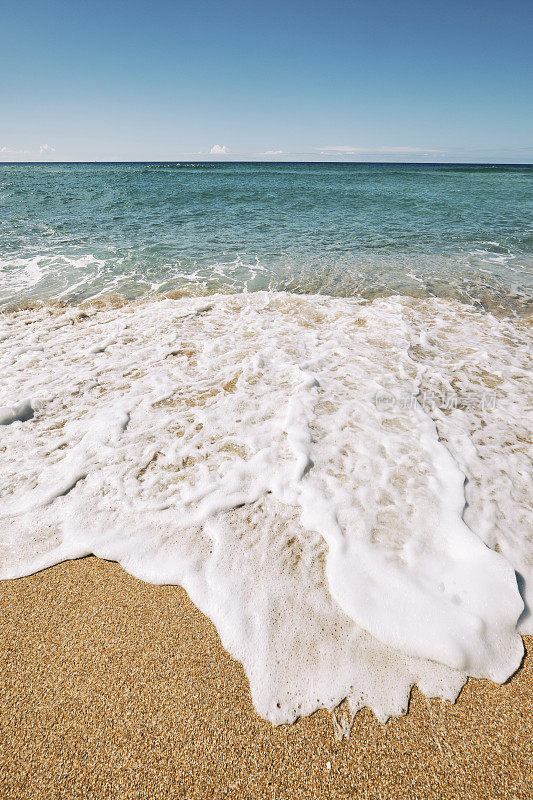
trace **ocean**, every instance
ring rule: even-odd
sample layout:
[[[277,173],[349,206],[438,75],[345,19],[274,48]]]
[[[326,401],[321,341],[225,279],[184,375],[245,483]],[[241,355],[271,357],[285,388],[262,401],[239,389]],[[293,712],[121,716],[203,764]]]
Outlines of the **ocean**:
[[[380,720],[406,712],[413,683],[427,696],[454,700],[469,675],[504,683],[524,657],[521,634],[533,632],[533,519],[531,513],[531,336],[528,283],[532,262],[531,167],[333,164],[49,164],[1,166],[0,323],[0,579],[14,579],[88,553],[117,562],[144,582],[182,585],[198,608],[214,622],[224,647],[244,665],[256,710],[276,725],[346,701],[352,714],[369,705]]]
[[[272,290],[350,297],[395,294],[450,297],[506,313],[520,313],[530,301],[533,264],[532,190],[533,166],[370,164],[143,163],[137,164],[0,164],[0,302],[5,308],[33,300],[60,298],[71,303],[114,292],[129,298],[181,289],[205,292]]]

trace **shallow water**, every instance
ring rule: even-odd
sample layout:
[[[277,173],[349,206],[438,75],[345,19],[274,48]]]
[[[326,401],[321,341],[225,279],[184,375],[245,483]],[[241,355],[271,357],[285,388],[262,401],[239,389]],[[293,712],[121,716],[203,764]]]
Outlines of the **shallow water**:
[[[468,674],[503,681],[518,667],[524,650],[517,630],[532,631],[533,543],[531,536],[528,405],[530,334],[525,322],[501,319],[451,300],[388,297],[369,301],[267,292],[129,303],[117,308],[50,307],[0,314],[0,367],[3,377],[0,437],[2,458],[0,578],[14,578],[89,552],[116,561],[144,581],[182,584],[198,607],[215,622],[225,648],[245,666],[257,711],[277,724],[323,707],[332,708],[348,696],[352,712],[368,704],[381,719],[405,711],[413,682],[428,695],[454,699]]]
[[[469,674],[503,682],[518,666],[524,651],[519,632],[533,632],[533,520],[531,514],[531,331],[523,317],[529,307],[532,258],[531,167],[379,165],[137,164],[107,165],[0,165],[0,453],[0,579],[15,578],[87,552],[118,561],[131,573],[153,583],[179,583],[216,625],[225,647],[245,665],[257,711],[277,724],[348,699],[351,713],[368,704],[381,719],[405,711],[413,682],[428,695],[454,699]]]
[[[202,293],[269,289],[340,296],[398,294],[453,297],[506,313],[521,313],[530,301],[533,260],[532,197],[533,166],[410,165],[406,164],[218,164],[0,164],[0,305],[11,307],[33,299],[61,298],[73,302],[113,292],[130,297],[182,288]]]

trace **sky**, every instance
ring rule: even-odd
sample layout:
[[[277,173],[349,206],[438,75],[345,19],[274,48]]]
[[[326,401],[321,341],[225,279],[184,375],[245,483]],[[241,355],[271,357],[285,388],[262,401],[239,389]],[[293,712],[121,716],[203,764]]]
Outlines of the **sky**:
[[[533,162],[533,2],[523,0],[447,0],[351,0],[245,0],[151,0],[88,0],[4,0],[0,4],[0,161],[256,160]]]

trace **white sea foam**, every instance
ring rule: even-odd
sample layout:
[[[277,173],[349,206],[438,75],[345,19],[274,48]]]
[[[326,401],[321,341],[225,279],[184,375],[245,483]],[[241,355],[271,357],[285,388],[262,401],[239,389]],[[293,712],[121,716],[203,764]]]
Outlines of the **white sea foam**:
[[[62,254],[50,253],[19,257],[0,258],[0,308],[13,304],[23,303],[31,299],[47,297],[57,299],[76,297],[79,291],[87,289],[93,297],[101,291],[102,276],[106,262],[90,254],[79,255],[76,259]],[[105,291],[110,292],[121,279],[117,276],[105,276]]]
[[[149,582],[182,584],[198,607],[214,621],[225,647],[245,665],[257,711],[277,724],[349,698],[352,711],[369,704],[381,719],[404,711],[414,681],[427,694],[454,699],[467,674],[503,681],[518,667],[524,650],[516,626],[533,633],[533,624],[519,592],[515,569],[528,605],[533,606],[533,544],[527,506],[529,496],[527,395],[529,339],[525,325],[502,321],[451,301],[384,298],[372,302],[270,293],[142,302],[104,311],[74,309],[25,311],[0,316],[1,417],[1,578],[14,578],[87,553],[119,561],[129,572]]]

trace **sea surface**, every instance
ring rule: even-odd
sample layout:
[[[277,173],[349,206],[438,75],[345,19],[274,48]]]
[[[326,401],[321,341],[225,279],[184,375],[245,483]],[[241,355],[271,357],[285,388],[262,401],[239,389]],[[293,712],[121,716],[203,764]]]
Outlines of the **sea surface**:
[[[533,266],[533,166],[368,164],[144,163],[104,164],[0,164],[0,304],[11,307],[34,299],[60,298],[73,302],[113,292],[130,297],[182,288],[203,292],[273,290],[341,296],[403,294],[453,297],[506,313],[521,312],[530,300]]]
[[[244,665],[257,712],[277,725],[348,700],[341,733],[348,734],[356,710],[369,705],[380,720],[406,712],[413,683],[427,696],[453,700],[469,675],[502,683],[520,666],[524,650],[521,634],[533,634],[532,375],[527,279],[531,265],[530,167],[374,165],[95,164],[1,166],[0,461],[0,579],[19,578],[63,561],[89,554],[116,561],[137,578],[154,583],[180,584],[215,625],[225,648]]]

